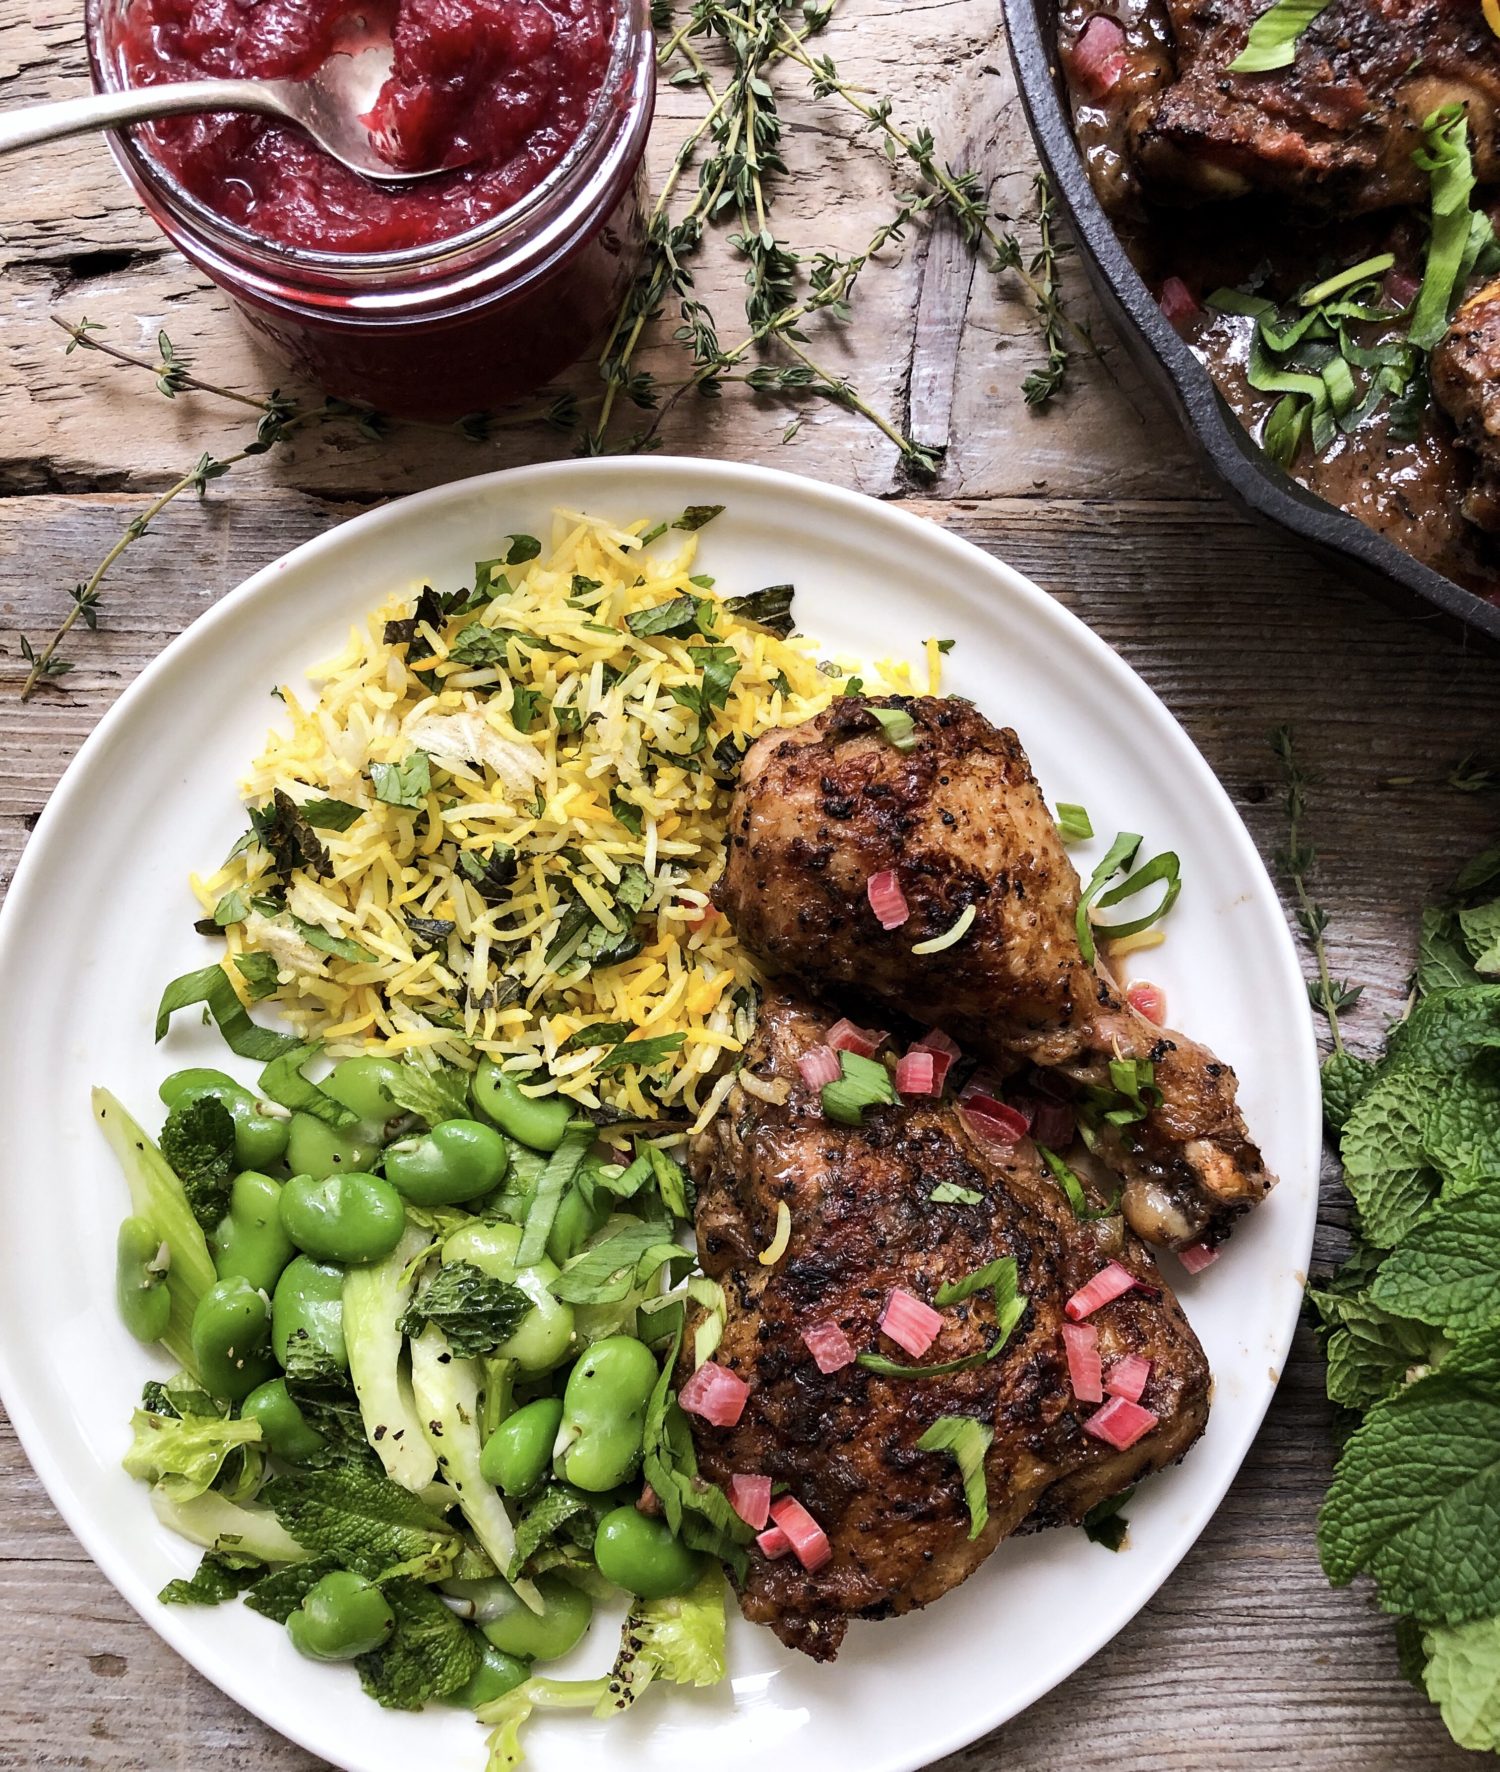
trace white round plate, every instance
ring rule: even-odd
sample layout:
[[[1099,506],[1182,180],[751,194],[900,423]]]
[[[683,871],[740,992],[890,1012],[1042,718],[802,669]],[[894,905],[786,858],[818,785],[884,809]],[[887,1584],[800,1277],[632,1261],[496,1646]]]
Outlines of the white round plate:
[[[1135,674],[1080,622],[1019,574],[931,524],[868,498],[777,472],[687,459],[555,464],[479,478],[413,496],[337,528],[258,573],[173,642],[99,724],[38,823],[0,919],[0,996],[7,1018],[0,1110],[10,1149],[0,1185],[0,1389],[33,1465],[68,1524],[128,1601],[196,1668],[268,1724],[347,1772],[481,1772],[484,1741],[470,1716],[441,1706],[416,1716],[379,1711],[347,1671],[302,1661],[279,1630],[236,1603],[213,1609],[159,1606],[159,1587],[194,1567],[197,1553],[156,1524],[144,1489],[121,1472],[130,1409],[161,1360],[129,1340],[113,1309],[113,1238],[127,1207],[124,1184],[90,1119],[89,1085],[103,1083],[154,1127],[160,1077],[186,1063],[224,1063],[223,1046],[183,1015],[160,1050],[152,1045],[153,1012],[165,980],[208,961],[185,876],[220,859],[246,822],[233,788],[278,710],[269,692],[339,646],[349,623],[390,593],[422,581],[454,588],[513,531],[548,536],[556,505],[626,522],[717,502],[728,508],[700,537],[703,563],[725,595],[791,581],[799,625],[834,654],[919,659],[926,636],[953,638],[944,684],[1021,734],[1048,798],[1086,803],[1102,836],[1081,854],[1086,868],[1120,827],[1180,852],[1185,886],[1165,944],[1138,969],[1166,988],[1172,1019],[1238,1067],[1246,1116],[1282,1183],[1211,1269],[1180,1287],[1216,1377],[1209,1430],[1180,1467],[1147,1483],[1131,1504],[1129,1546],[1116,1556],[1069,1530],[1007,1543],[963,1586],[921,1614],[852,1628],[836,1664],[820,1667],[782,1648],[769,1632],[731,1619],[729,1681],[707,1693],[654,1689],[633,1715],[606,1723],[570,1715],[533,1721],[527,1751],[538,1772],[649,1768],[654,1772],[825,1772],[833,1766],[904,1772],[958,1748],[1021,1711],[1098,1650],[1136,1614],[1196,1539],[1232,1481],[1270,1400],[1296,1320],[1314,1223],[1320,1130],[1315,1054],[1297,959],[1273,888],[1230,802],[1183,731]],[[592,1675],[607,1666],[615,1634],[605,1624],[560,1672]]]

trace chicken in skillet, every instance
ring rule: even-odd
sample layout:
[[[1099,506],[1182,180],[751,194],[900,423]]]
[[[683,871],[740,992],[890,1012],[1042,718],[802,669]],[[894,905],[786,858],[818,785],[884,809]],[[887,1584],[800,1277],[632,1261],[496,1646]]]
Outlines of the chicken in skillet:
[[[1256,1204],[1274,1184],[1238,1110],[1234,1071],[1183,1035],[1154,1026],[1130,1006],[1101,963],[1085,963],[1074,930],[1080,887],[1018,739],[960,700],[924,698],[868,702],[845,697],[805,725],[766,733],[746,754],[729,820],[726,868],[715,895],[743,941],[768,962],[835,996],[853,990],[944,1031],[1005,1075],[1027,1065],[1046,1067],[1076,1085],[1108,1090],[1111,1060],[1146,1060],[1161,1101],[1142,1121],[1100,1125],[1101,1153],[1123,1178],[1123,1212],[1138,1235],[1171,1248],[1221,1240],[1233,1218]],[[870,906],[867,882],[894,869],[910,912],[900,928],[884,929]],[[873,706],[902,708],[915,722],[910,748],[898,748],[884,736]],[[973,921],[960,941],[935,956],[914,955],[912,946],[950,930],[973,907]]]
[[[1146,1250],[1116,1219],[1081,1220],[1046,1174],[1029,1138],[1007,1151],[973,1137],[951,1102],[869,1108],[859,1129],[830,1122],[796,1061],[824,1038],[828,1015],[773,987],[766,995],[755,1040],[725,1107],[691,1148],[700,1264],[726,1291],[728,1318],[715,1358],[750,1386],[743,1414],[732,1428],[693,1422],[700,1471],[716,1484],[749,1470],[783,1483],[828,1535],[831,1554],[821,1568],[804,1571],[796,1557],[751,1555],[740,1601],[746,1618],[769,1625],[786,1644],[822,1660],[835,1655],[851,1618],[884,1618],[926,1605],[964,1580],[1007,1535],[1078,1521],[1091,1506],[1182,1456],[1204,1430],[1210,1378],[1201,1347]],[[922,1360],[939,1364],[976,1357],[968,1369],[920,1379],[880,1373],[855,1363],[824,1373],[802,1336],[817,1325],[837,1325],[852,1347],[911,1362],[877,1327],[893,1287],[931,1305],[940,1285],[1012,1256],[1026,1308],[997,1358],[983,1359],[996,1339],[994,1301],[986,1288],[942,1310],[943,1326]],[[1155,1419],[1123,1447],[1084,1429],[1099,1405],[1074,1398],[1062,1336],[1065,1302],[1115,1260],[1138,1284],[1090,1314],[1106,1378],[1117,1358],[1134,1354],[1152,1361],[1141,1405]],[[922,1433],[940,1416],[972,1416],[995,1435],[984,1463],[989,1518],[975,1536],[953,1455],[917,1449]],[[790,1243],[772,1266],[761,1264],[783,1203],[790,1209]]]
[[[1476,471],[1463,500],[1464,515],[1477,526],[1488,531],[1500,531],[1500,281],[1486,283],[1460,305],[1445,336],[1430,355],[1429,367],[1434,395],[1455,423],[1461,440],[1477,457]]]
[[[1427,173],[1413,160],[1426,118],[1439,106],[1454,101],[1467,104],[1477,174],[1485,182],[1500,174],[1500,45],[1472,0],[1334,0],[1301,32],[1292,64],[1270,72],[1230,73],[1266,0],[1166,0],[1176,57],[1176,78],[1132,117],[1134,156],[1152,193],[1185,199],[1226,198],[1257,191],[1347,215],[1428,201]]]

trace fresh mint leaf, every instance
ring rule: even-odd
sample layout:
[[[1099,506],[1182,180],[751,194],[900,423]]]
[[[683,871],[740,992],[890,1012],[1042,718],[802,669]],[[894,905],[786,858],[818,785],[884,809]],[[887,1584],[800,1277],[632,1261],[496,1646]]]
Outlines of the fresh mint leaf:
[[[509,544],[504,561],[505,565],[514,565],[523,564],[538,557],[541,552],[541,543],[537,538],[524,534],[511,534],[506,537]]]
[[[636,637],[684,637],[699,631],[699,617],[705,601],[687,594],[663,603],[626,614],[626,626]]]
[[[194,1217],[205,1232],[213,1231],[226,1213],[230,1185],[236,1171],[234,1120],[222,1101],[205,1094],[174,1107],[167,1117],[159,1142],[161,1153],[178,1177]]]
[[[1439,989],[1472,986],[1480,982],[1461,939],[1456,914],[1446,909],[1431,907],[1422,913],[1416,981],[1417,987],[1424,995]]]
[[[1363,1569],[1379,1581],[1383,1607],[1444,1624],[1460,1624],[1500,1612],[1500,1400],[1468,1380],[1441,1372],[1413,1383],[1391,1401],[1375,1407],[1346,1444],[1320,1518],[1317,1540],[1325,1571],[1335,1585],[1345,1585]]]
[[[538,1551],[565,1530],[569,1523],[578,1520],[587,1520],[589,1544],[593,1538],[592,1504],[588,1495],[567,1483],[549,1482],[524,1508],[516,1523],[515,1548],[510,1565],[504,1572],[508,1581],[514,1582]]]
[[[1500,985],[1480,984],[1463,989],[1436,990],[1421,999],[1410,1016],[1391,1031],[1386,1063],[1425,1067],[1449,1076],[1480,1053],[1500,1046]]]
[[[1462,1188],[1482,1179],[1500,1178],[1500,1069],[1494,1056],[1489,1055],[1442,1081],[1429,1101],[1424,1136],[1428,1158],[1449,1186]]]
[[[1321,1075],[1324,1117],[1334,1132],[1342,1131],[1351,1115],[1378,1075],[1378,1066],[1373,1062],[1343,1051],[1334,1051],[1322,1062]]]
[[[475,885],[485,902],[492,905],[502,901],[516,878],[519,866],[516,851],[510,845],[498,844],[486,853],[469,850],[460,851],[458,857],[459,870]]]
[[[722,513],[726,507],[720,503],[716,505],[698,505],[686,507],[682,515],[670,526],[675,530],[687,532],[696,532]]]
[[[1427,1659],[1422,1679],[1429,1697],[1437,1704],[1450,1734],[1461,1747],[1482,1752],[1500,1752],[1500,1618],[1486,1618],[1455,1626],[1438,1626],[1422,1634],[1422,1648]]]
[[[1493,978],[1500,974],[1500,898],[1481,905],[1460,910],[1458,916],[1459,929],[1475,972],[1485,978]]]
[[[1133,1486],[1116,1495],[1108,1497],[1088,1510],[1081,1523],[1087,1540],[1117,1553],[1122,1547],[1128,1533],[1128,1522],[1122,1510],[1136,1492]]]
[[[793,632],[792,605],[795,586],[780,583],[746,595],[726,599],[725,610],[734,618],[761,626],[783,640]]]
[[[446,617],[444,601],[431,585],[424,585],[413,606],[411,615],[385,622],[382,638],[387,646],[409,645],[418,639],[420,630],[424,625],[441,634]]]
[[[452,1066],[442,1066],[429,1070],[412,1063],[404,1063],[391,1073],[387,1091],[399,1108],[422,1119],[431,1127],[445,1120],[465,1118],[468,1113],[469,1074]]]
[[[363,809],[357,805],[331,798],[315,798],[302,803],[300,810],[303,818],[310,827],[317,830],[330,830],[341,833],[349,828],[363,813]]]
[[[159,1593],[158,1600],[164,1604],[184,1604],[214,1606],[226,1602],[261,1580],[265,1574],[265,1567],[258,1562],[235,1558],[211,1551],[204,1555],[192,1578],[171,1580]]]
[[[251,840],[257,842],[267,851],[276,877],[284,886],[299,869],[319,878],[331,878],[333,865],[327,849],[317,837],[303,811],[284,790],[276,788],[270,801],[249,811]]]
[[[371,765],[370,774],[376,797],[384,803],[407,808],[420,808],[431,790],[430,760],[426,752],[415,750],[399,763],[376,763]]]
[[[1500,882],[1500,843],[1495,843],[1475,857],[1461,870],[1454,883],[1454,892],[1461,896],[1468,896]]]
[[[246,981],[252,1001],[258,1001],[274,993],[277,987],[279,967],[273,957],[265,952],[251,951],[233,955],[233,962],[237,970]]]
[[[300,1607],[304,1598],[322,1578],[341,1566],[332,1557],[320,1556],[291,1564],[264,1575],[245,1596],[245,1604],[251,1610],[282,1625]]]
[[[1440,1082],[1440,1076],[1423,1065],[1392,1066],[1389,1059],[1344,1123],[1341,1146],[1346,1184],[1360,1210],[1362,1231],[1375,1245],[1390,1248],[1399,1242],[1428,1208],[1440,1180],[1426,1158],[1425,1127],[1430,1098]]]
[[[398,1325],[404,1335],[415,1337],[430,1323],[442,1331],[455,1355],[466,1357],[490,1353],[512,1336],[533,1307],[531,1299],[518,1287],[489,1275],[468,1262],[443,1263],[406,1310]]]
[[[1366,1296],[1312,1289],[1307,1296],[1322,1320],[1326,1334],[1327,1390],[1330,1400],[1345,1408],[1365,1410],[1395,1393],[1413,1373],[1438,1362],[1448,1345],[1442,1333],[1429,1324],[1380,1308]]]
[[[595,1068],[602,1075],[618,1070],[627,1065],[636,1065],[644,1069],[651,1069],[681,1049],[685,1039],[685,1034],[677,1033],[638,1041],[624,1042],[614,1048]]]
[[[633,835],[638,837],[642,835],[643,825],[643,810],[617,790],[611,790],[609,802],[611,811],[619,823]]]
[[[262,1494],[281,1525],[306,1549],[333,1557],[343,1566],[374,1581],[409,1574],[423,1580],[439,1580],[451,1574],[464,1548],[461,1535],[408,1490],[367,1466],[348,1464],[321,1471],[289,1472],[274,1477]]]
[[[482,1656],[482,1640],[459,1620],[439,1595],[417,1580],[398,1579],[385,1582],[382,1593],[396,1618],[395,1633],[380,1649],[356,1658],[355,1664],[363,1691],[387,1709],[418,1710],[431,1701],[446,1698],[466,1684],[476,1672]]]
[[[1383,1310],[1460,1336],[1500,1321],[1500,1192],[1484,1187],[1445,1201],[1442,1208],[1417,1224],[1383,1262],[1370,1290],[1371,1303]]]
[[[632,1023],[625,1021],[602,1021],[589,1024],[577,1030],[561,1043],[557,1050],[557,1056],[561,1057],[593,1048],[614,1046],[627,1037],[632,1029]]]
[[[375,955],[369,950],[350,938],[334,935],[319,925],[311,923],[293,915],[289,919],[299,936],[315,949],[349,961],[369,963],[375,959]]]

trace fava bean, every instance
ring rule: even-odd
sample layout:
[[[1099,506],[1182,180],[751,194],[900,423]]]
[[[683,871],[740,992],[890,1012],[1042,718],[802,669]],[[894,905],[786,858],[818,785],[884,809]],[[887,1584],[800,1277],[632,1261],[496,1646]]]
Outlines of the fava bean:
[[[320,1179],[338,1172],[367,1172],[380,1149],[380,1129],[362,1122],[336,1129],[314,1115],[299,1112],[292,1114],[285,1158],[294,1173],[310,1175]]]
[[[548,1257],[560,1266],[578,1252],[609,1216],[611,1202],[608,1194],[587,1185],[587,1174],[593,1159],[585,1158],[579,1175],[565,1193],[558,1207],[546,1244]]]
[[[505,1652],[484,1641],[481,1662],[467,1683],[449,1696],[448,1702],[465,1708],[476,1709],[501,1697],[522,1683],[530,1674],[530,1663]]]
[[[605,1492],[626,1483],[640,1466],[646,1409],[659,1375],[657,1361],[649,1348],[633,1337],[616,1335],[594,1343],[572,1368],[565,1390],[558,1443],[561,1472],[568,1482],[591,1492]]]
[[[395,1617],[377,1585],[345,1570],[336,1570],[323,1577],[305,1595],[300,1607],[288,1616],[286,1627],[294,1647],[303,1655],[319,1661],[347,1661],[380,1647],[395,1630]]]
[[[605,1514],[597,1526],[594,1544],[595,1562],[601,1574],[624,1590],[645,1599],[659,1599],[686,1592],[700,1579],[702,1559],[671,1532],[665,1521],[643,1514],[633,1505],[622,1505]]]
[[[297,1176],[284,1185],[280,1202],[280,1222],[285,1233],[300,1250],[315,1257],[349,1263],[362,1263],[382,1259],[398,1244],[406,1228],[405,1209],[401,1197],[388,1179],[357,1172],[323,1177]]]
[[[209,1242],[217,1274],[222,1279],[240,1276],[269,1295],[296,1250],[282,1227],[280,1217],[281,1183],[257,1171],[246,1171],[235,1178],[230,1190],[227,1212],[210,1235]]]
[[[543,1573],[535,1582],[544,1606],[541,1614],[534,1613],[503,1581],[480,1583],[487,1591],[476,1613],[476,1620],[491,1645],[509,1655],[543,1662],[562,1658],[582,1639],[592,1618],[592,1602],[587,1593],[554,1573]]]
[[[511,1498],[521,1498],[536,1489],[551,1466],[553,1447],[562,1418],[564,1402],[554,1396],[535,1399],[504,1419],[489,1437],[482,1451],[481,1468],[482,1477]]]
[[[265,1294],[240,1275],[221,1280],[205,1292],[197,1304],[191,1324],[190,1339],[199,1376],[206,1389],[216,1397],[236,1403],[276,1373],[268,1345],[270,1313]]]
[[[374,1056],[343,1059],[319,1085],[324,1092],[360,1116],[362,1121],[378,1125],[404,1112],[389,1090],[390,1081],[402,1068],[396,1061]]]
[[[574,1113],[573,1105],[561,1096],[529,1097],[522,1093],[519,1079],[503,1071],[493,1059],[486,1057],[481,1061],[470,1083],[471,1099],[476,1108],[508,1134],[535,1150],[551,1153],[561,1144]]]
[[[168,1249],[153,1225],[143,1217],[131,1216],[122,1221],[117,1238],[117,1302],[121,1318],[130,1334],[143,1343],[157,1342],[167,1333],[171,1315],[171,1299],[165,1280],[170,1258]]]
[[[257,1421],[261,1427],[263,1441],[275,1455],[293,1463],[302,1463],[317,1457],[327,1447],[325,1437],[309,1424],[303,1412],[288,1390],[285,1380],[277,1377],[260,1385],[243,1400],[240,1411],[242,1418]]]
[[[426,1134],[391,1145],[385,1152],[385,1174],[402,1195],[415,1204],[427,1206],[467,1202],[494,1190],[505,1178],[509,1159],[506,1142],[492,1127],[473,1120],[444,1120]]]
[[[191,1068],[171,1074],[160,1084],[159,1096],[170,1109],[208,1095],[222,1102],[235,1124],[235,1164],[244,1169],[262,1169],[278,1162],[287,1149],[290,1125],[287,1116],[269,1111],[250,1091],[223,1072],[211,1069]]]
[[[271,1319],[271,1340],[275,1355],[284,1370],[297,1376],[311,1376],[326,1370],[345,1371],[349,1366],[342,1319],[343,1268],[302,1254],[289,1264],[275,1288]]]
[[[555,1264],[544,1258],[532,1267],[518,1270],[514,1262],[522,1240],[521,1228],[507,1223],[478,1222],[463,1227],[446,1240],[443,1252],[445,1262],[469,1262],[491,1276],[518,1286],[534,1304],[512,1336],[495,1350],[498,1357],[513,1360],[521,1373],[533,1377],[556,1367],[568,1358],[574,1346],[574,1314],[571,1306],[555,1298],[549,1288],[559,1271]]]

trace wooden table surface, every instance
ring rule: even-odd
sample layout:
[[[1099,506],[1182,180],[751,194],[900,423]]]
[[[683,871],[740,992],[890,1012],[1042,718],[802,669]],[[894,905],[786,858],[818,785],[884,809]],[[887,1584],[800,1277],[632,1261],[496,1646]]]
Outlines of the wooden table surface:
[[[1027,411],[1018,384],[1036,355],[1033,326],[1011,289],[971,264],[949,231],[917,232],[865,276],[854,326],[819,349],[850,372],[866,397],[948,452],[937,484],[915,495],[883,438],[850,412],[808,405],[799,436],[784,446],[787,411],[735,387],[721,403],[681,402],[663,431],[669,450],[773,463],[903,502],[1022,569],[1084,618],[1157,689],[1217,770],[1268,860],[1284,834],[1268,731],[1288,721],[1319,780],[1311,804],[1335,966],[1369,987],[1349,1031],[1371,1050],[1404,998],[1419,905],[1500,823],[1500,800],[1456,795],[1444,778],[1466,752],[1496,752],[1500,663],[1339,581],[1298,549],[1251,526],[1198,474],[1167,415],[1114,353],[1078,368],[1071,391],[1048,412]],[[244,340],[220,296],[169,249],[131,200],[101,143],[85,138],[13,165],[0,187],[0,734],[0,889],[59,774],[116,693],[209,602],[283,550],[388,497],[485,469],[564,451],[557,439],[528,432],[485,445],[404,429],[380,444],[324,431],[172,510],[108,580],[99,632],[74,638],[72,674],[23,705],[17,634],[43,639],[119,528],[204,450],[225,455],[246,432],[234,409],[200,397],[161,400],[139,375],[92,356],[65,357],[49,315],[103,320],[118,343],[148,353],[162,325],[209,379],[257,392],[275,377]],[[1391,1632],[1363,1589],[1330,1591],[1315,1560],[1314,1525],[1333,1445],[1315,1346],[1302,1331],[1261,1437],[1214,1523],[1147,1610],[1064,1688],[945,1765],[980,1772],[1050,1772],[1056,1768],[1433,1772],[1464,1763],[1432,1712],[1399,1678]],[[316,1763],[248,1717],[178,1660],[110,1588],[57,1517],[8,1429],[0,1427],[0,1767],[310,1772]],[[1024,229],[1034,159],[1020,119],[993,0],[846,0],[827,41],[848,76],[896,97],[898,117],[931,120],[947,155],[976,164]],[[788,97],[785,232],[806,246],[859,247],[889,208],[893,175],[830,107]],[[84,89],[79,0],[0,0],[0,103],[12,105]],[[700,101],[667,90],[652,148],[659,171]],[[699,284],[727,315],[737,297],[738,268],[705,258]],[[1318,1260],[1337,1254],[1344,1197],[1329,1165]],[[24,1037],[25,1005],[5,1004],[9,1038]],[[670,373],[670,346],[649,355]]]

